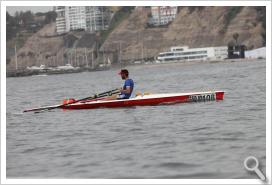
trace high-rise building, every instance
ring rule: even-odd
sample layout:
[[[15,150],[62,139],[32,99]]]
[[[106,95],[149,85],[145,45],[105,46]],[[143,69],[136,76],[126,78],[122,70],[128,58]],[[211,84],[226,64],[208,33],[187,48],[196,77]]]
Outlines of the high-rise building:
[[[66,19],[66,17],[65,12],[66,14],[65,8],[66,10],[65,6],[58,6],[55,8],[56,14],[57,12],[56,25],[56,32],[59,33],[63,33],[67,32]]]
[[[64,33],[69,31],[83,29],[83,30],[91,32],[108,29],[109,25],[110,17],[110,12],[108,8],[107,7],[81,6],[60,6],[56,7],[57,16],[56,23],[56,29],[57,33]]]
[[[86,30],[86,7],[78,6],[69,6],[68,9],[69,21],[70,30],[75,30],[82,29]]]
[[[151,18],[149,20],[149,24],[156,26],[166,25],[175,19],[177,13],[178,7],[176,6],[153,6],[155,7],[151,7]]]
[[[99,30],[107,30],[109,26],[110,16],[110,12],[108,8],[104,7],[97,7],[91,6],[93,7],[86,7],[86,25],[87,31],[91,32]]]

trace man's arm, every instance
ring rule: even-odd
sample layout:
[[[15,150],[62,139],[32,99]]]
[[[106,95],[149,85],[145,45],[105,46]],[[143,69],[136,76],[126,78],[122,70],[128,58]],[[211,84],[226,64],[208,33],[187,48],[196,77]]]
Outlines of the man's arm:
[[[131,87],[130,86],[126,86],[126,89],[121,89],[120,92],[123,93],[127,94],[131,93]]]

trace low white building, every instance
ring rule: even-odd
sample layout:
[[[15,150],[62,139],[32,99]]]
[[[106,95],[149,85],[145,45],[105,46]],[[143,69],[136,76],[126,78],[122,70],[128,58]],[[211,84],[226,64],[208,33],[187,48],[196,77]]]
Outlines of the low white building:
[[[187,46],[181,46],[183,47],[177,46],[179,47],[171,47],[169,52],[163,52],[158,55],[157,60],[159,62],[164,62],[171,61],[175,62],[180,61],[185,61],[204,60],[222,60],[228,57],[228,47],[226,46],[215,47],[195,48],[190,48]]]
[[[245,51],[245,58],[251,58],[255,59],[260,58],[266,58],[266,47],[262,47],[262,48],[255,49],[253,50]]]

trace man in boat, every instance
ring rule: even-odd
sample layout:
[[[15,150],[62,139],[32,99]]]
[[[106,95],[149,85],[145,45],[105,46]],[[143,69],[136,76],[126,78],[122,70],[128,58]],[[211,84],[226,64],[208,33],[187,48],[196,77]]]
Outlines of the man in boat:
[[[118,99],[116,100],[125,99],[129,99],[133,91],[134,85],[134,84],[133,80],[129,78],[129,74],[127,69],[121,69],[121,70],[118,74],[121,76],[122,80],[125,80],[125,82],[122,88],[120,88],[120,93],[117,95],[113,95],[102,99],[105,100],[114,100]]]
[[[130,98],[134,88],[134,84],[133,80],[129,78],[129,73],[127,69],[122,69],[118,74],[121,76],[122,80],[125,80],[124,84],[122,88],[120,88],[120,93],[117,95],[113,95],[102,99],[105,100],[109,100],[124,99],[128,99]]]
[[[127,69],[122,69],[119,73],[120,77],[121,75],[122,80],[125,80],[123,87],[120,89],[120,93],[117,97],[117,99],[128,99],[130,98],[134,88],[134,84],[133,80],[129,78],[129,73]]]

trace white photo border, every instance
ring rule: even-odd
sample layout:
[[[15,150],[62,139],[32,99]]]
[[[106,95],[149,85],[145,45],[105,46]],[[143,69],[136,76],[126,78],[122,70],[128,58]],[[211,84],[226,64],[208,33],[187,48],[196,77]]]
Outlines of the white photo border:
[[[263,184],[262,180],[256,179],[12,179],[6,178],[6,61],[6,7],[9,6],[86,6],[266,6],[266,175],[267,179],[266,183],[271,184],[271,1],[196,1],[137,1],[131,0],[133,1],[1,1],[1,184]]]

